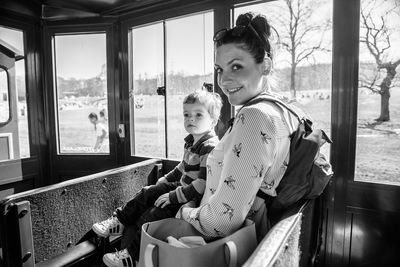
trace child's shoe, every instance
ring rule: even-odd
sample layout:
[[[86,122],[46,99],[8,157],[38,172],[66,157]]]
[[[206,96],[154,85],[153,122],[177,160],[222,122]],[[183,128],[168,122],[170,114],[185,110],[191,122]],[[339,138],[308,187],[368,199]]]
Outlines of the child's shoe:
[[[92,228],[94,232],[98,235],[102,237],[115,236],[121,235],[123,231],[124,227],[122,223],[121,224],[117,217],[113,216],[106,220],[98,223],[93,224]]]
[[[127,249],[123,249],[123,250],[115,252],[116,253],[108,253],[103,256],[103,263],[107,265],[109,267],[135,267],[136,264],[134,260],[130,255]]]

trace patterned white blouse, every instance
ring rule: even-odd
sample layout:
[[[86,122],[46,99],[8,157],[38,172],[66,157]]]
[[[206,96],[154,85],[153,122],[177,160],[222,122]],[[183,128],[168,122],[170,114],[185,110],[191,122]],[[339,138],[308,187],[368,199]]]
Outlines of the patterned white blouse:
[[[241,108],[238,112],[232,126],[210,154],[207,160],[207,172],[206,189],[199,208],[192,208],[183,206],[178,212],[176,217],[188,221],[207,238],[212,238],[226,236],[240,228],[249,213],[257,211],[261,203],[258,197],[256,202],[256,192],[260,189],[268,195],[276,196],[276,189],[286,169],[289,156],[290,135],[297,126],[297,120],[284,109],[275,104],[263,101],[253,105]]]

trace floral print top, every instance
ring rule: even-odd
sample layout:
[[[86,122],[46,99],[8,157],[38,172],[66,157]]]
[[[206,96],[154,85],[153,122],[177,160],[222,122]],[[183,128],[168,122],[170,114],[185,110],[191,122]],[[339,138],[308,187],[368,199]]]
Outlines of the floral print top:
[[[210,154],[207,160],[207,176],[205,192],[199,207],[195,208],[183,207],[179,210],[176,217],[188,221],[207,238],[211,238],[227,236],[241,227],[249,213],[254,212],[256,195],[259,189],[270,196],[276,196],[276,189],[286,169],[289,157],[290,135],[297,126],[297,121],[284,109],[275,104],[267,102],[259,102],[259,103],[241,108],[235,118],[232,126]]]

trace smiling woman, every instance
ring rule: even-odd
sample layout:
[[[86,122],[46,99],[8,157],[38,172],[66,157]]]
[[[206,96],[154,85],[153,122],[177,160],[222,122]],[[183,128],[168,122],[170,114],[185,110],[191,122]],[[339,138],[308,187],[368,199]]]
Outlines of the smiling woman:
[[[218,76],[218,84],[227,96],[230,103],[235,106],[242,105],[252,98],[256,96],[267,89],[263,87],[263,83],[264,79],[261,79],[264,74],[269,73],[271,66],[271,61],[268,57],[259,64],[254,64],[255,60],[251,55],[236,44],[230,43],[217,48],[215,66]]]
[[[286,169],[289,156],[290,135],[298,125],[296,119],[286,111],[271,103],[265,102],[243,107],[238,111],[230,128],[211,154],[207,161],[208,168],[206,190],[199,207],[193,208],[184,206],[179,210],[177,217],[190,223],[208,239],[227,236],[236,231],[243,223],[247,217],[255,219],[258,239],[261,240],[268,230],[265,200],[257,195],[259,190],[269,197],[277,196],[276,189]],[[270,25],[264,16],[251,13],[240,14],[234,28],[217,32],[214,38],[216,51],[215,58],[215,65],[218,84],[233,106],[243,105],[269,92],[268,84],[266,80],[272,66],[270,40]]]

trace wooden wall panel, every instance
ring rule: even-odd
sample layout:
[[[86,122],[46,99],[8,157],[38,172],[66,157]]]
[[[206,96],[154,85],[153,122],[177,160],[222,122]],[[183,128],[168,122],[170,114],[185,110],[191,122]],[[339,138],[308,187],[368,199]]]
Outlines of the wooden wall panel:
[[[400,252],[400,228],[398,223],[400,220],[400,213],[385,212],[361,209],[349,209],[347,214],[346,241],[346,248],[348,248],[348,262],[347,266],[398,266],[398,255]]]

